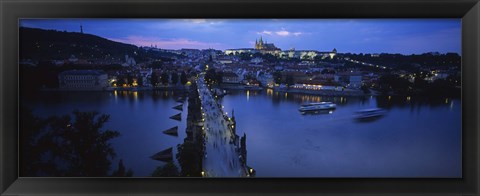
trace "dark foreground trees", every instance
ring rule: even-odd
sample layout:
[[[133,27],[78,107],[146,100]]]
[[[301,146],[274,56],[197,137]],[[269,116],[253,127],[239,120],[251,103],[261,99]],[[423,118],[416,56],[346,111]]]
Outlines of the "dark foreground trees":
[[[172,162],[169,162],[163,166],[158,166],[154,172],[153,170],[152,177],[180,177],[181,175],[178,171],[178,169],[176,165]]]
[[[115,155],[114,149],[111,145],[110,140],[120,136],[119,132],[111,130],[106,130],[102,129],[104,124],[108,121],[110,115],[98,115],[98,112],[86,112],[74,111],[73,115],[55,116],[44,119],[34,116],[30,110],[23,108],[21,110],[20,135],[20,176],[52,176],[59,177],[63,176],[74,177],[87,177],[110,176],[111,163]],[[117,176],[123,173],[124,168],[119,168],[114,172]],[[125,175],[131,175],[131,172],[126,172]],[[122,162],[119,167],[124,167]]]

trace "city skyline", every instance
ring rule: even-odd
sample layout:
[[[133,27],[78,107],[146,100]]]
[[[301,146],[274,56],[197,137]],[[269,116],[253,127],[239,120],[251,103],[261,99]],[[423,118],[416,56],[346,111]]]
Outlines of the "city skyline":
[[[180,49],[184,48],[199,49],[206,49],[211,48],[223,50],[241,48],[253,48],[256,40],[260,38],[269,43],[273,43],[284,51],[293,48],[300,50],[307,50],[330,51],[335,48],[341,53],[400,53],[405,55],[432,52],[446,53],[451,52],[461,54],[461,19],[306,19],[177,19],[20,19],[20,26],[72,32],[79,32],[82,25],[84,33],[95,35],[119,42],[131,44],[138,46],[154,46],[165,49]]]

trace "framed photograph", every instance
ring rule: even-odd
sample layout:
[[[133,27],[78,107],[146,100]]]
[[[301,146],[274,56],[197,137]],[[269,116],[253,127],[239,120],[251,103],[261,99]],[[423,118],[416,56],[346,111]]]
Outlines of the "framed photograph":
[[[91,194],[282,194],[419,194],[474,195],[479,193],[478,152],[479,33],[480,5],[477,0],[467,1],[337,1],[312,1],[300,2],[278,1],[237,2],[229,1],[176,2],[162,1],[76,1],[2,2],[1,107],[1,192],[6,195]]]

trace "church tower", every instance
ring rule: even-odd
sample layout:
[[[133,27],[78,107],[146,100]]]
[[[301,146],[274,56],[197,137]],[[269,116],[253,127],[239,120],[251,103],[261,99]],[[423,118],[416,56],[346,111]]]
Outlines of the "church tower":
[[[262,36],[261,36],[259,41],[256,40],[255,43],[255,49],[260,50],[264,49],[264,42],[263,44]]]
[[[260,38],[259,45],[259,49],[263,49],[263,44],[262,35]]]

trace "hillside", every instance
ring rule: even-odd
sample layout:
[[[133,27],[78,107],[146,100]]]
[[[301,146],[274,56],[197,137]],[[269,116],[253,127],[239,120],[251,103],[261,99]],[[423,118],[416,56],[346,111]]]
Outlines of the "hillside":
[[[140,51],[139,47],[133,45],[116,42],[94,35],[75,32],[66,32],[51,30],[47,30],[21,27],[19,30],[20,59],[50,60],[54,60],[68,59],[72,55],[78,58],[83,59],[108,60],[124,61],[126,55],[132,56],[137,53],[136,57],[140,60],[145,58],[144,52]]]

